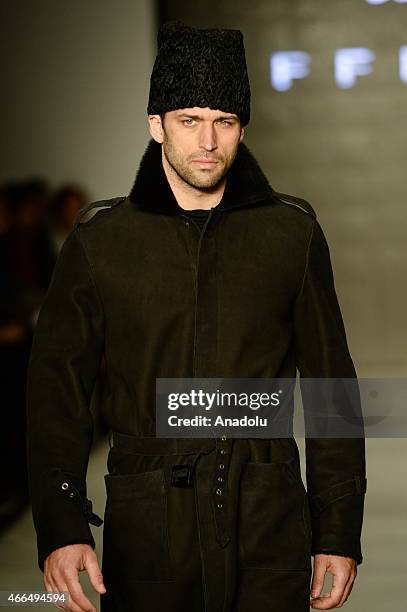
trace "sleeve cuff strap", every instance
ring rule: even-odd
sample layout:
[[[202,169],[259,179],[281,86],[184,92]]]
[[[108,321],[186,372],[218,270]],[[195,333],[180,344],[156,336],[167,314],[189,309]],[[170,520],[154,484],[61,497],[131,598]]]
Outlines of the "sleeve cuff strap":
[[[310,504],[312,508],[314,515],[318,515],[320,513],[328,506],[332,503],[340,499],[349,495],[360,494],[366,493],[367,487],[367,478],[355,473],[354,478],[344,481],[333,486],[321,493],[312,497],[310,500]]]

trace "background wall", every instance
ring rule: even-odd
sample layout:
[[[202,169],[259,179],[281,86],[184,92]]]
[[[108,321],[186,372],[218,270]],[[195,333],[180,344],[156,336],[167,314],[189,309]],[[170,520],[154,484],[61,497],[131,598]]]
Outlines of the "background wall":
[[[141,155],[148,141],[146,111],[150,74],[155,54],[156,18],[155,5],[152,0],[72,0],[65,2],[50,0],[3,0],[0,4],[2,84],[0,108],[2,139],[2,160],[0,166],[0,179],[23,178],[28,174],[43,175],[55,183],[73,180],[83,184],[89,191],[92,199],[106,198],[126,194],[131,186]]]

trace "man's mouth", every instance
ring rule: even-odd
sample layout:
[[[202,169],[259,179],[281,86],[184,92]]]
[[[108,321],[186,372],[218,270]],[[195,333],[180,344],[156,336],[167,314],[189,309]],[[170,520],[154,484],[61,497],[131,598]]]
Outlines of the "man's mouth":
[[[214,165],[218,163],[218,160],[207,158],[200,158],[192,160],[193,162],[198,163],[204,165],[210,166]]]

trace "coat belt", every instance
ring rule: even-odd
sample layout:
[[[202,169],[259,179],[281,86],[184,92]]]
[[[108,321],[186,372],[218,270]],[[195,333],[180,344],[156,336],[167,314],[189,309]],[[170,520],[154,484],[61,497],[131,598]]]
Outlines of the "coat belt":
[[[127,452],[134,452],[146,455],[165,455],[191,453],[208,453],[215,449],[217,441],[213,438],[168,438],[142,437],[113,431],[111,434],[112,445],[118,449]]]

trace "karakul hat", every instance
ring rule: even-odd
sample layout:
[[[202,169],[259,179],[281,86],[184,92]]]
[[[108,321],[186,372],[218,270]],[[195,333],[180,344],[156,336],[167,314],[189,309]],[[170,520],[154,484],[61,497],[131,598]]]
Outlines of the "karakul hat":
[[[200,29],[188,26],[178,21],[170,21],[161,26],[158,33],[158,52],[151,76],[147,114],[160,114],[181,108],[206,107],[236,114],[240,119],[242,127],[250,121],[250,88],[246,63],[242,31],[230,29]]]

